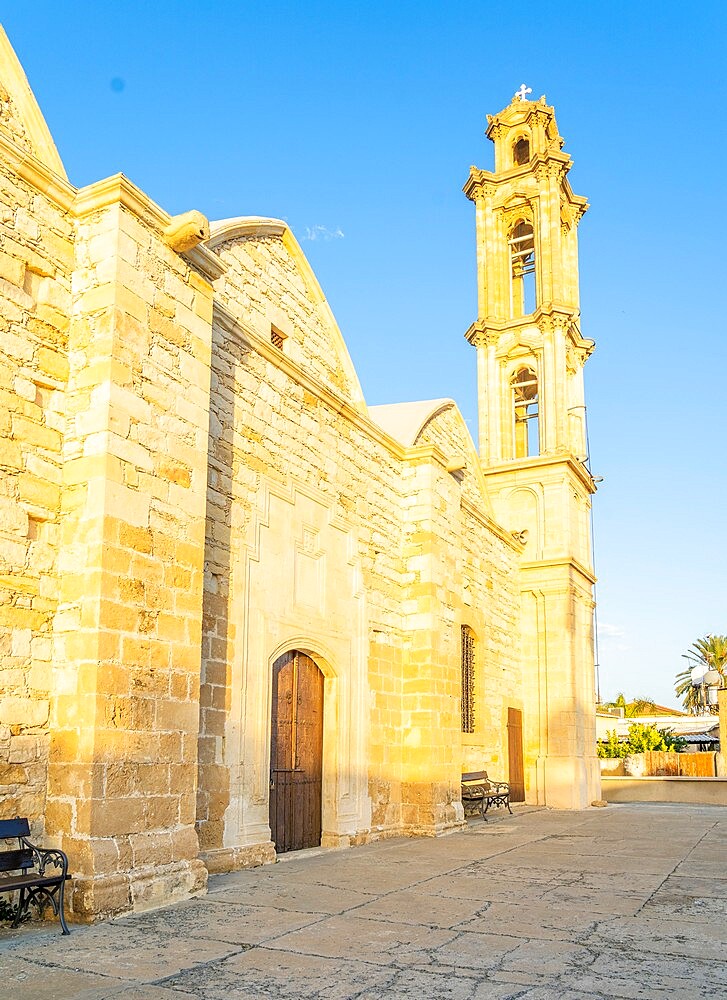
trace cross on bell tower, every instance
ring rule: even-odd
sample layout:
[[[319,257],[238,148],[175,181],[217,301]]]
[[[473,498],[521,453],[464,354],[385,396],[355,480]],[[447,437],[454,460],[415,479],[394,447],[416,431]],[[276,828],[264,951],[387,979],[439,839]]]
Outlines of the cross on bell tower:
[[[488,118],[487,136],[494,143],[495,171],[472,167],[463,191],[476,205],[478,317],[465,335],[477,351],[479,450],[483,470],[497,519],[519,537],[527,537],[521,570],[526,667],[535,672],[524,720],[532,746],[538,747],[538,765],[529,778],[532,800],[578,809],[598,796],[598,767],[595,755],[595,707],[592,622],[594,576],[591,565],[590,500],[596,486],[588,468],[583,367],[595,346],[580,331],[577,226],[588,206],[585,198],[574,194],[567,177],[573,161],[564,151],[552,106],[525,98],[531,91],[523,84],[504,111]]]

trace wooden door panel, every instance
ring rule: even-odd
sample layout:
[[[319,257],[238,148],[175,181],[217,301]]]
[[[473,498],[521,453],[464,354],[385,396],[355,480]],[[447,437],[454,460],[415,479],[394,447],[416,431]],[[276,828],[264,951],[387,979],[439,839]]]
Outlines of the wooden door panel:
[[[509,772],[508,779],[510,786],[510,799],[514,802],[525,802],[523,746],[522,731],[522,711],[512,708],[508,708],[508,721],[507,725]]]
[[[281,656],[274,664],[272,682],[273,692],[271,739],[270,819],[271,833],[278,853],[320,845],[321,831],[323,701],[324,677],[314,661],[303,653],[292,651]]]

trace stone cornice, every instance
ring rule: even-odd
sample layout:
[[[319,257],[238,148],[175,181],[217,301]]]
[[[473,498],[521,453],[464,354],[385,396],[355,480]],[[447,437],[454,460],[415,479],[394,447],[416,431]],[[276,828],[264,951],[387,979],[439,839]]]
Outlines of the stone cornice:
[[[567,173],[573,162],[570,155],[557,150],[548,150],[547,152],[534,154],[526,164],[514,166],[506,170],[495,172],[471,166],[468,182],[488,183],[498,187],[515,179],[526,177],[534,173],[536,167],[552,165],[554,169],[563,170]]]
[[[56,173],[30,153],[20,148],[4,134],[0,132],[0,154],[20,178],[40,192],[48,196],[52,202],[65,211],[71,211],[76,193],[76,188],[68,182],[66,178]]]
[[[525,317],[502,321],[487,318],[475,321],[464,334],[466,340],[475,347],[498,344],[502,337],[522,329],[537,327],[541,333],[550,332],[558,326],[564,329],[573,347],[584,354],[584,362],[595,349],[595,342],[582,336],[579,326],[579,310],[556,303],[545,303],[533,313]]]
[[[470,168],[470,173],[462,189],[467,198],[473,201],[485,196],[489,196],[495,193],[496,189],[496,175],[480,169],[473,165]]]
[[[574,571],[592,585],[596,583],[597,579],[592,569],[587,567],[574,557],[545,559],[536,561],[523,562],[520,567],[521,571],[528,574],[533,573],[547,569],[567,569],[570,571]]]
[[[130,211],[156,232],[161,233],[169,224],[171,216],[121,173],[114,175],[80,189],[76,188],[30,153],[21,149],[0,132],[0,154],[20,178],[45,195],[60,208],[80,219],[96,211],[118,204]],[[226,270],[226,265],[207,247],[201,245],[180,255],[210,283],[220,277]]]
[[[449,473],[449,460],[439,446],[431,443],[416,445],[409,447],[403,449],[403,463],[406,465],[417,465],[427,462],[439,465]]]
[[[208,281],[212,283],[224,274],[227,270],[227,265],[222,261],[218,255],[203,245],[199,245],[181,254],[181,256],[197,271]]]
[[[152,229],[161,233],[170,224],[171,216],[123,174],[117,173],[78,190],[73,205],[74,214],[80,219],[94,212],[119,204],[131,212]]]
[[[482,197],[495,196],[502,190],[511,195],[513,182],[532,180],[539,186],[550,173],[558,179],[563,195],[571,208],[576,224],[589,208],[587,198],[574,194],[567,177],[572,164],[572,157],[557,150],[549,150],[544,153],[535,154],[527,164],[510,168],[497,173],[471,166],[469,175],[463,187],[463,192],[470,200],[475,201]],[[542,189],[535,188],[530,198],[541,195]]]
[[[331,409],[341,415],[360,430],[383,446],[394,457],[400,461],[404,461],[408,450],[372,421],[355,405],[344,399],[305,370],[288,356],[262,337],[249,326],[236,318],[220,301],[215,301],[213,307],[213,321],[227,333],[254,351],[312,394]],[[446,459],[442,455],[442,464],[446,466]]]
[[[520,555],[524,550],[526,546],[510,533],[496,522],[488,515],[469,500],[462,496],[460,504],[463,511],[473,518],[503,541],[512,549]]]
[[[273,236],[282,237],[288,228],[284,221],[265,217],[238,217],[210,223],[211,234],[206,244],[211,249],[237,238]]]
[[[486,480],[490,477],[508,475],[512,477],[521,472],[563,466],[579,483],[587,494],[594,494],[597,490],[596,484],[591,474],[583,463],[572,454],[563,452],[553,454],[536,456],[531,458],[514,460],[496,465],[482,467]]]
[[[172,217],[123,174],[118,173],[77,191],[72,208],[77,218],[81,219],[94,212],[119,204],[133,214],[155,232],[162,236]],[[181,257],[210,283],[220,277],[228,268],[223,261],[205,245],[199,244],[191,249],[180,253]]]
[[[484,346],[491,343],[497,343],[498,340],[505,327],[505,324],[486,320],[476,320],[468,329],[464,335],[466,340],[475,347]]]
[[[537,100],[521,100],[516,94],[508,105],[495,115],[487,115],[488,125],[484,135],[492,139],[492,135],[499,125],[508,128],[517,127],[521,122],[526,121],[534,115],[543,115],[548,121],[555,120],[554,106],[547,105],[544,94]]]

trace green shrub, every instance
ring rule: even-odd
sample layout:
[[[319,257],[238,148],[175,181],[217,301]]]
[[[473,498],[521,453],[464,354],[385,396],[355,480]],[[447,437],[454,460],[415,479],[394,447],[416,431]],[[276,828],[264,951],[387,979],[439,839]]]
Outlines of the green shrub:
[[[686,740],[682,737],[674,734],[670,728],[660,728],[653,724],[637,723],[630,724],[627,738],[623,741],[619,741],[615,730],[608,731],[605,739],[597,741],[597,756],[601,758],[621,758],[628,755],[653,751],[666,751],[683,752],[687,747]]]
[[[613,758],[622,758],[629,752],[626,742],[620,742],[615,730],[607,731],[606,739],[597,741],[597,757],[606,759]]]

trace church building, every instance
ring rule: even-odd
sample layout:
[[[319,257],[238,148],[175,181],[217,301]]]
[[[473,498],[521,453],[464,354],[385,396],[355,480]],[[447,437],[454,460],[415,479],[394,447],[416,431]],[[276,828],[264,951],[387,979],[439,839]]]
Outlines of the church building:
[[[460,773],[483,769],[511,783],[513,800],[581,810],[600,797],[596,756],[590,503],[596,488],[587,463],[583,367],[594,346],[579,330],[577,226],[588,202],[573,193],[553,108],[521,91],[486,127],[495,152],[494,171],[472,168],[463,191],[475,207],[478,313],[466,334],[478,372],[479,448],[450,398],[368,407],[346,346],[314,273],[286,222],[255,216],[210,222],[196,210],[173,218],[121,173],[82,188],[72,186],[13,49],[0,28],[0,817],[29,816],[35,833],[68,852],[73,876],[68,895],[74,919],[91,920],[204,892],[208,873],[272,862],[279,853],[317,846],[352,846],[394,835],[437,835],[464,826]]]

